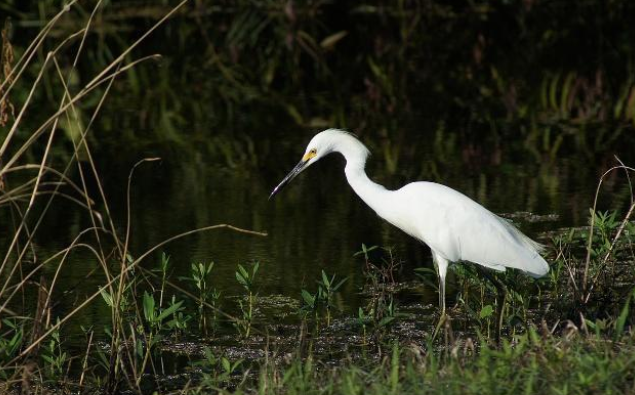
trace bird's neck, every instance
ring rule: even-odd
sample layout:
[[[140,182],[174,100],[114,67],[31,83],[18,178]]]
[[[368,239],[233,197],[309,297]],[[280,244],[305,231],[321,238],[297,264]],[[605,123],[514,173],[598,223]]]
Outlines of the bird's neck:
[[[388,192],[384,187],[370,180],[365,171],[365,167],[367,154],[362,155],[349,154],[342,152],[346,159],[347,163],[345,168],[345,172],[348,182],[358,196],[370,207],[380,215],[381,208],[384,207],[383,203]],[[366,154],[366,148],[359,142]]]

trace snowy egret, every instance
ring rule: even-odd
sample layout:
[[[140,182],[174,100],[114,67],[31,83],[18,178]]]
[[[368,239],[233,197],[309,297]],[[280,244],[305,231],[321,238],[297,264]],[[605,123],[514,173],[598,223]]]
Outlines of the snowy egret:
[[[540,254],[542,246],[530,239],[509,223],[458,191],[434,182],[412,182],[397,190],[389,190],[369,179],[364,169],[370,151],[358,139],[348,132],[336,129],[328,129],[314,136],[301,160],[271,193],[270,199],[300,173],[323,157],[334,152],[340,152],[346,160],[345,173],[348,182],[357,195],[382,218],[411,236],[429,246],[436,266],[439,279],[439,298],[441,313],[445,314],[445,279],[449,262],[468,261],[501,272],[508,268],[518,269],[533,277],[541,277],[548,273],[550,267]]]

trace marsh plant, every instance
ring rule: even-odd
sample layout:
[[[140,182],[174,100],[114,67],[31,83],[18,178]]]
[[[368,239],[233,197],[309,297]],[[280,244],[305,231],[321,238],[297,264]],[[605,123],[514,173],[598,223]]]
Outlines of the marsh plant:
[[[23,345],[25,333],[24,330],[24,321],[16,318],[4,318],[2,321],[2,327],[0,330],[0,361],[4,367],[17,356],[20,350]],[[0,369],[0,379],[7,380],[12,372],[13,369]]]
[[[174,322],[180,322],[181,318],[176,315],[185,309],[182,307],[183,301],[172,303],[165,309],[161,309],[156,302],[154,296],[146,291],[143,295],[142,301],[143,323],[137,326],[136,333],[132,339],[135,358],[133,358],[137,365],[136,368],[138,372],[145,372],[147,367],[151,362],[151,358],[157,353],[157,347],[169,333],[169,331],[176,329],[179,325]],[[137,387],[140,384],[143,376],[139,375],[136,380]]]
[[[330,325],[331,319],[331,311],[336,308],[335,297],[341,287],[348,279],[344,278],[338,281],[336,279],[336,273],[329,277],[323,269],[321,273],[321,278],[318,282],[318,298],[326,310],[327,326]]]
[[[215,327],[217,319],[218,305],[221,296],[220,292],[208,282],[214,267],[214,262],[205,263],[203,262],[191,263],[189,277],[183,277],[180,279],[190,282],[194,286],[197,297],[196,303],[198,308],[199,328],[206,334],[209,326],[207,321],[208,315],[205,307],[210,308],[212,315],[212,327]]]
[[[353,254],[354,257],[360,256],[364,258],[364,274],[366,281],[366,286],[370,287],[371,292],[377,290],[381,287],[393,285],[396,283],[395,276],[402,266],[402,262],[394,253],[393,248],[387,247],[372,246],[368,247],[362,242],[361,249]],[[379,262],[371,257],[374,250],[376,255],[381,252],[384,256],[379,259]]]
[[[178,308],[173,312],[172,317],[167,323],[168,328],[169,332],[173,334],[177,339],[187,331],[188,327],[188,323],[193,317],[181,308]],[[172,295],[169,307],[167,308],[172,308],[176,305],[183,302],[177,302],[176,295]]]
[[[144,293],[144,303],[143,308],[146,322],[157,322],[156,317],[169,311],[170,320],[166,321],[164,326],[161,321],[162,330],[167,326],[169,332],[175,336],[178,336],[184,333],[192,316],[186,313],[183,305],[183,301],[176,301],[176,295],[173,294],[167,308],[164,308],[166,290],[171,273],[170,257],[166,254],[162,252],[158,267],[152,271],[160,276],[159,297],[158,306],[149,306],[154,303],[154,297],[146,302]],[[147,314],[156,308],[159,315],[155,313]]]
[[[176,302],[174,298],[167,308],[163,309],[157,305],[154,296],[146,291],[143,295],[142,305],[143,309],[144,327],[139,328],[139,333],[147,333],[149,336],[149,340],[156,339],[160,333],[164,332],[173,327],[177,327],[179,325],[169,325],[174,319],[177,313],[184,311],[183,301]],[[152,346],[153,341],[147,342]]]
[[[41,356],[44,362],[44,366],[46,366],[45,373],[46,378],[52,381],[57,381],[66,376],[69,360],[69,356],[67,352],[63,350],[59,330],[55,330],[51,333],[51,337],[42,351],[42,355]],[[59,323],[59,317],[56,322]]]
[[[240,359],[232,361],[226,356],[217,356],[209,349],[205,349],[205,357],[204,359],[193,364],[195,368],[201,371],[201,375],[199,387],[201,390],[210,389],[215,389],[227,386],[232,376],[234,376],[240,369],[244,361]]]
[[[362,341],[365,346],[368,342],[368,329],[371,329],[371,334],[375,337],[379,337],[387,331],[393,322],[404,315],[398,312],[396,306],[392,293],[383,293],[373,296],[365,308],[359,306],[356,321],[357,325],[361,328],[362,334]]]
[[[368,326],[371,327],[375,336],[381,331],[387,329],[394,320],[400,316],[396,308],[396,304],[394,296],[396,282],[395,277],[402,265],[402,261],[395,254],[392,248],[375,246],[368,247],[362,243],[361,250],[352,255],[355,257],[360,256],[364,258],[365,266],[363,273],[365,281],[364,287],[368,296],[368,301],[365,307],[359,307],[356,321],[362,330],[364,343],[366,343]],[[370,254],[374,251],[383,255],[378,260],[376,255]],[[420,270],[427,270],[425,267]]]
[[[628,263],[634,257],[633,238],[635,234],[635,226],[630,219],[635,205],[633,203],[622,220],[616,211],[601,212],[590,209],[589,226],[567,230],[553,236],[554,256],[550,281],[541,283],[542,295],[553,303],[553,312],[559,312],[562,319],[577,319],[581,315],[597,317],[609,316],[618,312],[615,306],[616,301],[625,300],[630,289],[626,286],[633,283],[633,272]]]
[[[170,264],[170,258],[165,252],[161,254],[161,258],[159,262],[158,267],[155,271],[159,273],[161,281],[160,286],[159,308],[163,307],[164,295],[167,284],[168,279],[170,275],[169,270],[171,269]]]
[[[346,282],[347,278],[338,281],[335,274],[329,277],[324,270],[322,270],[320,279],[316,280],[317,286],[317,290],[315,293],[311,293],[302,288],[301,293],[303,305],[300,311],[306,315],[307,313],[312,312],[317,321],[319,317],[319,309],[322,308],[326,311],[326,324],[328,327],[331,323],[332,315],[332,310],[337,308],[335,297],[339,291],[342,285]]]
[[[251,266],[251,271],[249,271],[239,264],[235,273],[235,277],[239,284],[242,286],[246,293],[246,300],[238,299],[241,316],[234,321],[234,326],[237,330],[240,336],[247,339],[250,335],[254,319],[254,313],[255,293],[254,284],[259,267],[259,262],[254,262]]]

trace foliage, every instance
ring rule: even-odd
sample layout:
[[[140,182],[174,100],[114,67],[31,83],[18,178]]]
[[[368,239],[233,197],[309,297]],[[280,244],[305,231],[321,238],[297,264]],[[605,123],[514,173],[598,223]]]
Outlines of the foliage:
[[[208,284],[208,279],[214,267],[214,262],[206,263],[198,262],[200,263],[192,263],[190,267],[190,277],[184,277],[180,279],[191,282],[194,286],[198,295],[197,305],[198,305],[199,326],[203,331],[207,331],[208,326],[207,321],[206,305],[211,308],[213,315],[213,322],[215,325],[218,304],[221,294],[216,288],[212,287]]]
[[[330,325],[331,321],[331,310],[337,307],[334,302],[334,298],[342,285],[346,282],[346,278],[336,281],[336,275],[335,274],[329,277],[324,270],[322,270],[320,280],[316,281],[318,287],[316,293],[313,294],[304,289],[301,290],[302,301],[304,303],[300,311],[304,313],[313,312],[317,320],[318,316],[318,311],[322,308],[326,310],[326,326]]]
[[[250,335],[254,318],[255,291],[254,286],[255,279],[259,268],[259,261],[252,264],[251,273],[241,265],[239,263],[235,276],[239,284],[243,287],[247,294],[245,303],[242,299],[239,299],[239,305],[242,317],[235,320],[234,325],[240,335],[244,338],[248,338]]]
[[[262,135],[243,131],[301,127],[317,128],[327,125],[354,126],[357,131],[383,136],[387,132],[396,142],[405,138],[400,130],[410,125],[411,119],[432,119],[447,124],[446,134],[465,134],[456,127],[466,119],[477,126],[503,119],[523,122],[510,137],[531,137],[533,125],[540,124],[540,138],[555,134],[550,151],[555,154],[569,133],[553,133],[561,126],[598,121],[612,123],[617,134],[635,124],[635,97],[633,31],[625,18],[632,6],[628,0],[613,1],[609,7],[599,7],[597,1],[581,1],[573,10],[546,2],[492,4],[484,0],[458,5],[418,0],[373,6],[343,3],[297,3],[240,1],[215,5],[191,0],[168,28],[147,39],[145,51],[162,50],[161,67],[149,64],[126,71],[126,88],[116,86],[111,111],[119,116],[96,118],[98,129],[117,135],[113,140],[87,136],[95,151],[112,157],[135,153],[143,146],[167,156],[178,150],[199,152],[228,165],[258,166],[264,159],[253,154],[253,145]],[[96,9],[100,39],[84,42],[92,62],[81,62],[77,69],[61,69],[76,84],[103,69],[149,23],[170,10],[168,3],[142,6],[130,1],[116,5],[106,2]],[[42,25],[59,10],[52,4],[35,8],[15,3],[4,5],[7,12],[20,20],[39,20]],[[34,92],[42,115],[56,110],[51,99],[64,91],[64,84],[47,72],[42,77],[48,89]],[[66,120],[65,132],[72,136],[75,123],[79,130],[98,104],[100,91],[79,103]],[[57,37],[68,35],[86,15],[85,9],[75,6],[61,16],[50,35]],[[20,55],[34,38],[34,32],[17,22],[12,26],[13,50]],[[469,127],[471,140],[498,140],[498,128]],[[28,96],[28,86],[19,84],[12,90],[12,101],[18,109]],[[405,151],[396,145],[385,150],[390,168],[396,167],[396,150]],[[46,59],[37,58],[28,78],[35,78]],[[72,63],[74,53],[60,50],[61,65]],[[53,154],[62,156],[71,144],[54,145]],[[431,125],[423,131],[430,140],[436,128]],[[30,127],[42,119],[26,119]],[[597,139],[594,144],[603,144],[612,138]],[[326,18],[333,13],[341,18]]]
[[[595,341],[585,335],[575,334],[564,339],[549,336],[544,338],[534,330],[528,334],[514,339],[514,344],[504,342],[500,348],[481,345],[477,351],[475,344],[469,342],[454,345],[444,353],[431,352],[432,345],[403,347],[393,346],[380,361],[364,360],[355,362],[347,361],[338,366],[326,365],[315,366],[311,361],[296,361],[285,367],[271,367],[267,375],[262,375],[258,384],[264,394],[390,394],[409,393],[432,394],[440,393],[449,394],[505,394],[528,393],[554,394],[571,393],[626,393],[631,392],[635,361],[632,351],[633,338],[627,338],[621,349],[612,348],[610,344]],[[249,393],[250,383],[238,388],[237,394]]]

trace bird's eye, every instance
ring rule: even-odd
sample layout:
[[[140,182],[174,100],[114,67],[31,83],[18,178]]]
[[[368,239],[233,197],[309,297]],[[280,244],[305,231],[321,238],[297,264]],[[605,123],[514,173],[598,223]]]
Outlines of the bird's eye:
[[[315,148],[310,150],[304,155],[304,156],[302,160],[305,162],[306,162],[311,159],[315,157],[316,155],[317,150]]]

